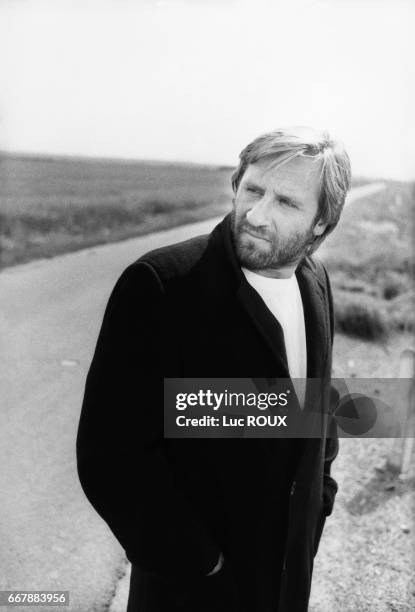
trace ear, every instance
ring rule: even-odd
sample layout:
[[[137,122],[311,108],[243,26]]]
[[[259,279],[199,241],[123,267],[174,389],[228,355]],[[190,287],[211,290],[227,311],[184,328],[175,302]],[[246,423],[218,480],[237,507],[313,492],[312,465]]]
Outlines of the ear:
[[[328,223],[320,221],[319,221],[314,225],[313,230],[313,234],[316,236],[320,236],[326,229],[328,225]]]

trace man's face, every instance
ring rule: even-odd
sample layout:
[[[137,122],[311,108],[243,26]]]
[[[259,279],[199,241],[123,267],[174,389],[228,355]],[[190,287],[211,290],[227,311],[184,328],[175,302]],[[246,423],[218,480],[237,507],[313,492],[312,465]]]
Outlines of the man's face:
[[[268,276],[273,276],[274,271],[295,266],[302,258],[306,251],[307,246],[313,242],[314,237],[324,232],[326,224],[319,223],[314,226],[314,222],[318,209],[320,164],[309,158],[299,157],[276,167],[267,159],[248,166],[239,185],[235,198],[232,216],[232,232],[237,256],[241,265]]]

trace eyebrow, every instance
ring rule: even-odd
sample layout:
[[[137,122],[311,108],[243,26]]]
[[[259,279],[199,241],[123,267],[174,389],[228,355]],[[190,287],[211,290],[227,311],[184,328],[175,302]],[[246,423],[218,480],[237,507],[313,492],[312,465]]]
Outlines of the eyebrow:
[[[278,192],[274,190],[273,191],[277,199],[285,199],[295,204],[300,207],[302,206],[301,202],[295,197],[294,196]],[[262,187],[251,180],[248,179],[245,184],[248,187],[264,190],[263,187]]]

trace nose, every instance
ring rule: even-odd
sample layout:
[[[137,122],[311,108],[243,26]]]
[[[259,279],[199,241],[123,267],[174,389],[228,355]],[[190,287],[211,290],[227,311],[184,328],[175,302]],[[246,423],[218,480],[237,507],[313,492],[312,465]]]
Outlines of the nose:
[[[247,221],[253,226],[258,227],[268,227],[270,224],[270,208],[272,204],[271,199],[265,195],[259,200],[258,200],[252,208],[250,208],[246,214]]]

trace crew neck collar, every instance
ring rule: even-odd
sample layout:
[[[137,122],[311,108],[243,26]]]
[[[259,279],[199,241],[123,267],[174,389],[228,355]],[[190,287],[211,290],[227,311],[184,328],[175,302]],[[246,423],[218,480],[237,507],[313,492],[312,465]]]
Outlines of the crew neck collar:
[[[270,277],[262,275],[257,272],[248,269],[244,267],[241,267],[242,272],[244,273],[245,277],[249,276],[260,281],[265,283],[268,282],[279,282],[282,284],[289,284],[295,281],[296,276],[294,272],[290,277],[286,278],[280,278]]]

